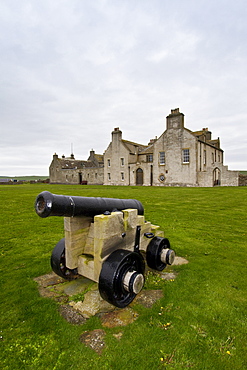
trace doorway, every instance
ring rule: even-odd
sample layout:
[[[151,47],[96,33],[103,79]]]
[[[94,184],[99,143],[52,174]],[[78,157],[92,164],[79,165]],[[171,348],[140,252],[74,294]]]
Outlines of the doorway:
[[[213,186],[220,186],[221,184],[221,170],[220,172],[219,168],[215,168],[213,172]]]
[[[136,185],[140,185],[139,186],[143,185],[143,170],[140,168],[139,167],[136,171]]]
[[[151,165],[150,170],[150,186],[153,186],[153,165]]]
[[[82,182],[82,173],[79,173],[79,184],[83,183]]]

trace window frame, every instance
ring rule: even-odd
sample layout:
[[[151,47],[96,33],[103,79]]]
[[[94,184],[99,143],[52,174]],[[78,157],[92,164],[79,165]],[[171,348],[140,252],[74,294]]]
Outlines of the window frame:
[[[149,163],[153,163],[153,154],[147,154],[146,157],[146,162]]]
[[[166,163],[165,151],[160,151],[159,154],[159,165],[165,165]],[[161,159],[163,156],[163,161],[161,161]]]
[[[182,150],[182,163],[185,164],[190,164],[190,150],[189,148],[185,148],[183,149]]]

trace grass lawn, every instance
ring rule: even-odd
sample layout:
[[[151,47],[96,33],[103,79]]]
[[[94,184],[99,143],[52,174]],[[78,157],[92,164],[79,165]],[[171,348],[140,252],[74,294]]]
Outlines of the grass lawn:
[[[234,370],[247,368],[247,187],[185,188],[118,187],[96,186],[65,186],[44,184],[6,185],[0,187],[1,210],[0,215],[0,257],[1,283],[0,298],[1,311],[0,320],[0,357],[1,369],[63,370],[112,369],[215,369]],[[164,290],[164,297],[149,310],[137,304],[134,309],[139,313],[138,319],[133,323],[123,328],[103,328],[106,332],[106,347],[100,356],[79,341],[80,335],[87,330],[102,328],[99,318],[93,317],[82,325],[72,325],[65,321],[58,312],[58,303],[47,298],[40,297],[34,278],[50,272],[50,257],[52,249],[63,236],[63,219],[58,217],[42,219],[36,215],[33,206],[36,195],[45,189],[58,194],[125,198],[134,198],[140,200],[144,206],[146,220],[161,226],[177,255],[189,259],[189,264],[175,267],[179,274],[175,280],[158,282],[156,287]],[[121,340],[117,340],[113,335],[122,331]]]

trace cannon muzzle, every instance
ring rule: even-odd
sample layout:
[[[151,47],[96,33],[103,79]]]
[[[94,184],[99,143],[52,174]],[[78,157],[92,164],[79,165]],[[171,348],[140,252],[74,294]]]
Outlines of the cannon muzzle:
[[[71,196],[59,195],[53,194],[47,191],[42,191],[37,197],[35,203],[35,208],[36,212],[40,217],[44,218],[50,216],[62,216],[66,217],[83,216],[93,216],[104,213],[107,211],[111,212],[116,211],[120,211],[131,208],[133,209],[137,209],[139,215],[144,215],[144,210],[141,202],[137,200],[133,199],[119,199],[111,198],[89,197]]]

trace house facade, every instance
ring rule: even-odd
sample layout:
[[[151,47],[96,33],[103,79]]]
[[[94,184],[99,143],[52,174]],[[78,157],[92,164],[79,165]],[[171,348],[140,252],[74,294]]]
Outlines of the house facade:
[[[104,185],[121,185],[168,186],[196,186],[209,187],[222,185],[223,186],[238,186],[239,176],[238,171],[229,171],[227,166],[223,165],[223,151],[220,147],[220,139],[213,140],[211,132],[206,128],[202,129],[201,131],[193,132],[184,127],[184,114],[177,109],[172,110],[166,119],[166,129],[159,138],[152,139],[148,145],[144,145],[128,141],[122,139],[122,133],[119,128],[115,128],[112,134],[112,140],[109,145],[104,154]]]
[[[76,160],[73,154],[69,157],[62,156],[60,159],[56,153],[55,153],[49,168],[50,183],[63,184],[88,184],[90,185],[95,184],[102,185],[104,182],[104,164],[103,155],[97,154],[91,149],[88,160]]]

